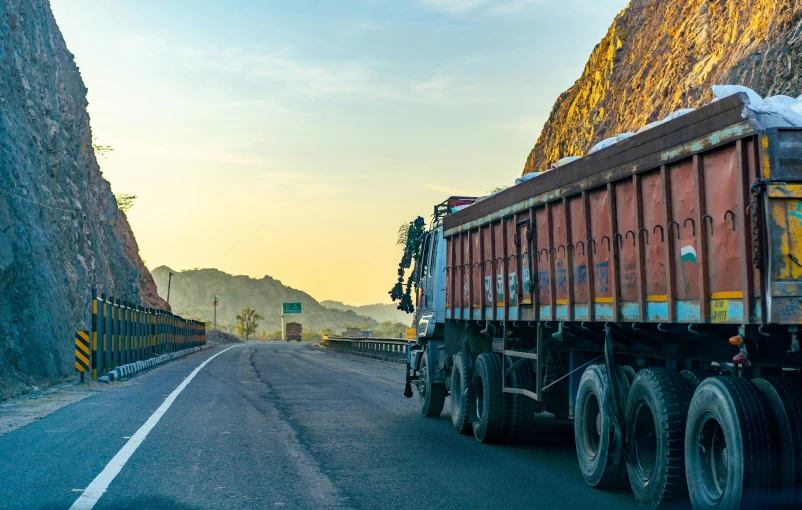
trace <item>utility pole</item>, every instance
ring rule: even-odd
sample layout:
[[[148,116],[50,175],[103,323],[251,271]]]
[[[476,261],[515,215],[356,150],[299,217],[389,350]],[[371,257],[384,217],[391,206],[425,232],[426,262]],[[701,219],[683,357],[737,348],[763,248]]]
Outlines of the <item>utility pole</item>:
[[[216,309],[218,305],[218,301],[216,295],[213,302],[214,310],[214,324],[213,329],[215,330],[217,329],[216,324]]]
[[[168,274],[168,287],[167,300],[166,298],[167,304],[169,304],[170,298],[171,279],[174,274],[171,270]]]

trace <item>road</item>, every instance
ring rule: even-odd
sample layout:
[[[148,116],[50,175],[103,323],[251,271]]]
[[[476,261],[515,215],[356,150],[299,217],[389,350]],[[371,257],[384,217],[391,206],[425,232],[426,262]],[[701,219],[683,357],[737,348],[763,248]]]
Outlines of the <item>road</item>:
[[[322,351],[307,344],[251,343],[233,347],[208,362],[183,389],[110,484],[95,508],[412,508],[586,508],[591,501],[595,510],[637,507],[629,492],[600,492],[584,485],[576,464],[570,425],[543,418],[537,443],[530,446],[488,446],[453,431],[447,410],[438,420],[419,416],[416,400],[403,398],[403,366]],[[0,508],[69,508],[133,435],[197,366],[224,349],[214,348],[161,367],[120,386],[85,399],[0,438],[0,476],[4,491]]]

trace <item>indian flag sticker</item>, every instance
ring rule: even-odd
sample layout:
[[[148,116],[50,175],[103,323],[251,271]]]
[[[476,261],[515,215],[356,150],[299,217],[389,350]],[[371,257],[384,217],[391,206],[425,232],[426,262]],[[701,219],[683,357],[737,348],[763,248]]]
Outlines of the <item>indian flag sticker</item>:
[[[681,257],[681,263],[690,262],[697,264],[697,256],[696,251],[692,245],[687,245],[682,247],[680,251]]]

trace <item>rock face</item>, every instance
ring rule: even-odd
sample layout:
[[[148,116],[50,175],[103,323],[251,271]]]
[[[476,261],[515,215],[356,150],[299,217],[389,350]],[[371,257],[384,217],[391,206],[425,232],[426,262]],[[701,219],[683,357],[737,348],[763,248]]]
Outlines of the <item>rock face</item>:
[[[74,331],[89,328],[90,288],[126,300],[154,307],[165,304],[157,296],[154,283],[139,258],[137,246],[124,214],[118,210],[108,182],[103,178],[94,155],[87,111],[86,89],[52,15],[48,2],[24,0],[0,3],[0,378],[53,377],[72,373],[74,360]]]
[[[525,163],[524,172],[543,171],[562,157],[584,155],[595,143],[623,132],[634,131],[681,108],[698,107],[712,100],[710,86],[717,84],[740,84],[752,88],[763,96],[779,94],[798,95],[802,90],[802,1],[793,0],[632,0],[631,5],[617,16],[604,39],[594,49],[580,79],[558,98],[536,144]]]
[[[234,276],[215,269],[204,269],[175,271],[163,265],[153,270],[153,276],[157,284],[160,296],[167,297],[168,273],[174,272],[170,288],[170,300],[174,313],[190,318],[212,322],[214,313],[212,304],[216,295],[219,302],[217,313],[218,326],[235,326],[235,315],[246,306],[253,308],[266,318],[259,325],[259,333],[280,330],[280,307],[283,302],[302,302],[302,314],[285,316],[285,322],[300,322],[306,330],[312,329],[319,330],[323,328],[342,329],[349,327],[375,328],[379,324],[371,318],[358,315],[354,311],[338,310],[325,307],[308,294],[284,285],[280,281],[267,276],[257,280],[246,276]]]

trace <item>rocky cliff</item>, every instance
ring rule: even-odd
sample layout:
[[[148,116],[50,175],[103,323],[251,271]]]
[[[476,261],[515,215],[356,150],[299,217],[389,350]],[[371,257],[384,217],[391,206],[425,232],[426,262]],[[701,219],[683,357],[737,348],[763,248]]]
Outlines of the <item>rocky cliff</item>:
[[[167,297],[168,273],[174,272],[170,288],[170,301],[174,312],[187,317],[211,322],[214,312],[212,304],[216,295],[219,302],[217,313],[218,326],[235,326],[235,316],[247,305],[266,317],[259,326],[259,333],[280,330],[280,307],[283,302],[302,302],[302,315],[285,316],[285,321],[296,321],[302,323],[305,329],[319,330],[323,328],[342,329],[349,327],[375,328],[379,324],[370,317],[361,316],[353,311],[327,308],[305,292],[283,285],[280,281],[268,276],[258,279],[242,276],[231,275],[215,269],[203,269],[176,271],[162,265],[152,272],[161,296]]]
[[[675,110],[703,105],[712,99],[710,86],[716,84],[738,84],[750,87],[762,95],[797,94],[802,86],[802,1],[793,0],[633,0],[629,6],[616,17],[606,36],[594,49],[580,79],[558,98],[536,144],[525,163],[524,173],[544,170],[564,156],[582,156],[598,141],[628,131],[634,131],[650,122],[661,119]]]
[[[0,1],[0,383],[32,376],[56,377],[73,372],[74,332],[89,325],[90,288],[116,297],[157,307],[165,303],[157,296],[154,282],[140,260],[136,243],[124,214],[118,210],[108,182],[103,177],[94,156],[84,83],[46,1],[19,0],[14,2]]]

